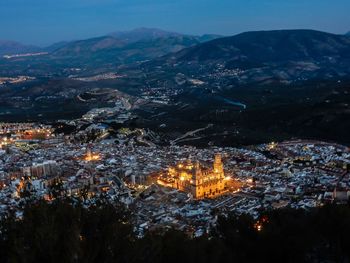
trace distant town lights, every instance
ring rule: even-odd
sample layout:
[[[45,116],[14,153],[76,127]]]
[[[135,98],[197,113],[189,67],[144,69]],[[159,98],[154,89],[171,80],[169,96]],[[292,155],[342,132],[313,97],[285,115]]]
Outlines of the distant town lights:
[[[88,152],[85,158],[84,157],[85,161],[96,161],[101,160],[101,158],[100,154],[94,153],[93,153],[90,151],[88,151]]]
[[[247,181],[247,183],[253,183],[253,179],[252,178],[248,178]]]

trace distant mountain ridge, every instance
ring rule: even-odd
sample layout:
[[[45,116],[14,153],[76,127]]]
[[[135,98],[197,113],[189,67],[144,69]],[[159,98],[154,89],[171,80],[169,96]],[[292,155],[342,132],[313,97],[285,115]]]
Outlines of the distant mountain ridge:
[[[199,43],[212,40],[222,36],[208,34],[200,36],[187,35],[174,32],[169,32],[164,30],[153,28],[137,28],[129,31],[122,31],[114,32],[104,36],[73,41],[61,41],[46,47],[39,47],[32,45],[25,45],[14,41],[0,40],[0,56],[25,53],[30,52],[47,52],[66,55],[79,55],[85,51],[95,52],[100,50],[126,47],[124,46],[138,42],[150,42],[159,39],[165,39],[170,38],[174,40],[178,39],[179,42],[173,44],[180,45],[172,50],[179,51],[179,46],[187,47]],[[185,39],[187,39],[184,43],[180,43]],[[192,42],[189,42],[190,38]]]
[[[88,39],[69,42],[54,50],[50,53],[52,59],[61,59],[68,58],[97,61],[100,63],[130,63],[139,61],[150,60],[171,53],[177,52],[185,48],[193,46],[219,37],[218,35],[212,35],[194,36],[171,32],[164,31],[159,29],[139,28],[131,31],[117,32],[104,36]]]
[[[149,28],[139,28],[133,30],[127,31],[115,32],[105,36],[75,41],[69,43],[54,51],[54,55],[66,54],[73,56],[77,55],[78,56],[86,52],[96,53],[95,52],[119,49],[130,50],[134,46],[142,46],[141,42],[144,43],[145,52],[150,51],[146,48],[151,48],[150,44],[158,47],[158,43],[170,44],[174,47],[168,46],[163,48],[164,52],[160,52],[162,56],[169,52],[173,52],[178,51],[183,48],[188,47],[220,37],[219,35],[211,35],[195,36],[182,34],[174,32],[170,32],[159,29]],[[152,55],[148,57],[153,57]]]
[[[221,35],[213,34],[206,34],[198,36],[194,35],[183,34],[175,32],[167,31],[161,29],[153,28],[148,28],[142,27],[144,28],[138,28],[128,31],[120,31],[108,34],[111,36],[121,40],[127,43],[133,43],[141,41],[149,41],[162,38],[168,38],[187,37],[191,37],[196,39],[200,42],[204,42],[212,40],[218,38],[222,37]]]
[[[64,47],[73,41],[61,41],[59,42],[55,42],[57,43],[51,44],[51,45],[44,48],[42,49],[45,50],[47,52],[54,52],[54,51]]]
[[[160,29],[144,28],[140,28],[129,31],[117,32],[102,36],[86,39],[71,41],[63,41],[55,43],[47,47],[39,48],[35,47],[25,48],[15,48],[16,46],[20,47],[20,44],[3,46],[2,53],[0,44],[0,60],[5,59],[2,55],[14,54],[18,54],[30,52],[48,52],[40,56],[14,57],[8,59],[0,70],[4,74],[13,74],[15,67],[24,74],[41,74],[46,75],[47,70],[64,75],[71,69],[77,68],[92,72],[100,72],[113,70],[117,67],[136,63],[140,63],[158,58],[167,54],[177,52],[185,48],[193,46],[219,37],[218,35],[211,35],[195,36],[165,31]],[[31,67],[27,68],[29,62]],[[8,47],[11,46],[11,53]]]
[[[35,46],[29,45],[25,45],[18,42],[5,40],[0,40],[0,56],[7,55],[11,55],[15,54],[22,53],[36,52],[41,51],[41,48]]]
[[[325,56],[342,57],[350,58],[350,40],[344,36],[310,30],[280,30],[276,31],[259,31],[243,33],[235,36],[216,39],[182,51],[173,56],[179,60],[195,61],[220,60],[231,60],[243,58],[257,62],[278,62],[305,59],[317,60]]]
[[[114,70],[122,65],[123,68],[143,64],[142,68],[150,72],[164,71],[168,73],[184,73],[203,78],[214,73],[224,81],[220,85],[230,86],[259,81],[263,83],[267,81],[288,81],[303,80],[313,78],[341,78],[350,76],[350,38],[344,35],[338,35],[312,30],[280,30],[247,32],[228,37],[222,37],[215,35],[194,36],[165,31],[158,29],[141,28],[134,30],[114,33],[104,36],[82,40],[57,43],[42,50],[49,52],[49,54],[41,57],[20,59],[16,65],[20,70],[29,71],[26,63],[31,63],[30,72],[43,73],[50,67],[53,71],[65,70],[67,68],[79,68],[91,72],[100,72]],[[5,66],[5,72],[12,72],[12,67]],[[221,74],[224,70],[233,71]],[[13,62],[17,62],[14,58]]]
[[[169,32],[164,30],[153,28],[137,28],[132,30],[126,31],[119,31],[111,33],[108,35],[121,40],[127,43],[132,43],[140,41],[144,41],[153,40],[158,38],[173,37],[178,37],[184,35],[179,33],[173,32]]]
[[[288,80],[316,78],[320,77],[327,78],[339,76],[340,77],[349,76],[350,72],[350,39],[343,35],[338,35],[312,30],[275,30],[273,31],[262,31],[248,32],[229,37],[220,38],[193,46],[182,50],[176,53],[167,55],[150,62],[147,66],[151,68],[155,66],[158,67],[167,68],[176,72],[189,71],[194,75],[201,68],[201,75],[214,71],[237,69],[241,71],[239,76],[230,76],[231,79],[235,79],[239,82],[244,80],[249,81],[272,79]]]

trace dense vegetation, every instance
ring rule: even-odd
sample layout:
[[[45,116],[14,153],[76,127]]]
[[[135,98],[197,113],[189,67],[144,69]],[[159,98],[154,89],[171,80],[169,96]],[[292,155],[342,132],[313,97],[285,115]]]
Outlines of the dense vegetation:
[[[26,205],[22,220],[17,220],[14,214],[2,219],[0,223],[0,254],[1,262],[153,262],[307,262],[349,262],[350,256],[350,208],[346,206],[328,206],[310,211],[294,210],[289,209],[265,212],[260,221],[262,225],[261,231],[257,230],[256,221],[245,215],[237,217],[233,215],[219,218],[217,227],[213,228],[209,235],[199,238],[192,238],[184,233],[173,230],[148,232],[143,238],[138,238],[134,235],[129,213],[121,206],[117,206],[106,203],[102,203],[90,208],[85,208],[80,204],[74,204],[70,201],[58,201],[50,204],[41,201]]]
[[[148,111],[137,112],[139,117],[136,121],[136,128],[148,128],[159,134],[164,134],[173,139],[190,130],[202,128],[211,123],[212,127],[193,136],[193,140],[186,140],[183,144],[203,147],[207,147],[209,142],[222,147],[259,144],[274,141],[283,141],[297,138],[302,139],[309,139],[339,143],[345,145],[350,145],[349,103],[350,99],[350,80],[340,82],[334,81],[311,81],[287,85],[251,86],[247,86],[224,90],[218,93],[213,93],[204,89],[189,89],[177,97],[178,106],[169,106],[157,109],[151,118]],[[242,102],[248,106],[245,110],[225,102],[223,98],[233,101]],[[160,128],[160,124],[166,124],[166,128]],[[159,114],[166,111],[168,114]]]

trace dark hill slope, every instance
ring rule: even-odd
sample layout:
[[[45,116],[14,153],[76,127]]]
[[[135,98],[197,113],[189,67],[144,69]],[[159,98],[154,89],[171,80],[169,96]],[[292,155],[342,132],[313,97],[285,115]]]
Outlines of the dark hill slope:
[[[264,31],[243,33],[235,36],[217,39],[182,51],[175,55],[176,59],[184,61],[196,61],[201,62],[211,60],[228,60],[243,57],[256,62],[268,63],[273,62],[281,62],[299,60],[309,60],[318,61],[326,59],[330,57],[337,59],[346,58],[350,58],[350,40],[346,37],[317,31],[307,30],[283,30],[279,31]]]
[[[25,45],[14,41],[0,40],[0,56],[6,55],[19,54],[32,52],[36,52],[41,51],[41,48],[29,45]]]
[[[312,30],[278,30],[276,31],[267,31],[249,32],[230,37],[220,38],[188,48],[182,50],[174,54],[167,55],[144,65],[145,69],[150,72],[155,71],[159,68],[176,74],[180,72],[200,79],[213,86],[227,87],[251,83],[268,84],[294,81],[298,80],[344,78],[350,77],[350,38],[343,35],[338,35]]]

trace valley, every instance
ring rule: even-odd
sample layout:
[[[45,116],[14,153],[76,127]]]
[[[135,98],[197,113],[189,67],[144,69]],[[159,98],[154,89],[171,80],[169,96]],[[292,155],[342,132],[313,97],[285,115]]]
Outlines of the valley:
[[[160,135],[166,144],[192,131],[211,125],[206,129],[186,138],[181,143],[204,147],[208,145],[224,145],[239,146],[297,138],[327,140],[349,145],[350,83],[350,39],[343,36],[308,30],[297,30],[250,32],[223,38],[209,37],[202,44],[203,38],[159,31],[144,31],[144,35],[138,32],[111,35],[99,38],[63,43],[46,55],[34,57],[17,57],[0,61],[1,78],[10,80],[26,76],[22,81],[3,81],[0,85],[2,93],[0,100],[1,108],[0,121],[9,121],[14,118],[23,121],[41,121],[50,122],[60,119],[70,120],[81,117],[92,109],[111,107],[122,97],[131,103],[130,111],[135,117],[124,126],[150,129]]]

